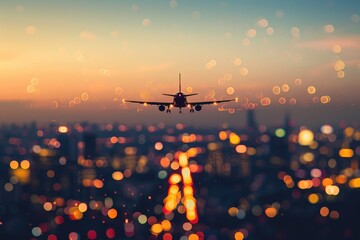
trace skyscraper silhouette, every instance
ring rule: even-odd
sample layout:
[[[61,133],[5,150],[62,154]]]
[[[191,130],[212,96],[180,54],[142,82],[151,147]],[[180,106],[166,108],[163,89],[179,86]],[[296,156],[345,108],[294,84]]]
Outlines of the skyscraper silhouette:
[[[247,112],[247,127],[250,133],[251,132],[256,132],[258,129],[258,127],[255,119],[254,110],[252,109],[248,109]]]
[[[97,149],[96,140],[96,136],[94,133],[90,132],[87,132],[83,135],[85,147],[84,148],[84,158],[89,159],[93,159],[95,156],[96,158],[96,147]]]

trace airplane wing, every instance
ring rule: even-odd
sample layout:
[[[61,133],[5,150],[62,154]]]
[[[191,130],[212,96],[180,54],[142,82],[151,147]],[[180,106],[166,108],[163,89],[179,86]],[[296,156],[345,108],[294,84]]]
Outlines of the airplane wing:
[[[169,106],[174,103],[171,102],[170,103],[168,102],[159,102],[143,101],[139,101],[127,100],[123,100],[124,103],[128,102],[132,103],[136,103],[146,105],[160,105]]]
[[[236,99],[231,99],[227,100],[221,100],[215,101],[217,100],[212,101],[196,102],[189,102],[187,103],[194,106],[195,105],[206,105],[213,104],[215,105],[219,103],[227,102],[236,101]]]

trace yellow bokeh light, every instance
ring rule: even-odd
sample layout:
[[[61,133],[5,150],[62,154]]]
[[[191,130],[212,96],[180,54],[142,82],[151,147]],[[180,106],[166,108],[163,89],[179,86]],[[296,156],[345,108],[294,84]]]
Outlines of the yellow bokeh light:
[[[35,86],[39,84],[39,79],[35,77],[31,79],[31,84]]]
[[[325,188],[326,187],[333,184],[333,180],[330,178],[325,178],[322,180],[322,184]]]
[[[266,208],[265,211],[266,216],[270,218],[274,218],[277,214],[278,213],[277,209],[273,207],[268,207],[270,208]]]
[[[284,137],[286,135],[286,131],[282,128],[279,128],[275,130],[275,135],[280,138]]]
[[[62,134],[68,133],[69,130],[67,126],[59,126],[58,129],[59,133],[64,133]]]
[[[188,240],[199,240],[199,236],[196,234],[190,234],[188,238]]]
[[[123,179],[124,177],[123,173],[119,171],[115,171],[114,173],[113,171],[112,177],[114,180],[119,181]]]
[[[13,170],[18,168],[19,167],[19,163],[15,160],[12,160],[9,165],[12,170],[13,168]]]
[[[180,169],[178,168],[180,167],[178,162],[177,161],[173,161],[170,166],[171,168],[171,169],[176,170]]]
[[[271,99],[269,97],[265,97],[261,99],[260,102],[262,106],[267,106],[271,104]]]
[[[301,189],[308,189],[312,188],[313,184],[311,180],[300,180],[298,183],[298,187]]]
[[[281,88],[283,92],[288,92],[290,89],[289,85],[287,84],[283,84]]]
[[[334,70],[338,72],[339,71],[341,71],[345,69],[345,62],[341,60],[337,60],[334,65]]]
[[[355,129],[351,127],[348,127],[344,129],[344,135],[347,137],[352,137],[354,135],[355,131]]]
[[[147,221],[147,216],[145,215],[140,215],[138,218],[139,223],[141,224],[145,224]]]
[[[193,198],[189,198],[185,200],[185,206],[186,210],[191,210],[195,209],[196,205],[195,200]]]
[[[209,70],[216,66],[216,62],[217,63],[215,59],[210,60],[208,63],[205,64],[205,68]]]
[[[318,194],[313,193],[308,196],[308,200],[311,204],[315,204],[319,202],[319,198]]]
[[[45,202],[43,206],[44,210],[47,211],[51,211],[53,207],[53,204],[50,202]]]
[[[299,144],[305,146],[311,145],[313,143],[314,135],[312,131],[307,129],[306,129],[299,131],[298,140]]]
[[[90,98],[89,97],[88,93],[84,92],[81,94],[81,100],[86,101]]]
[[[86,203],[80,203],[78,207],[79,211],[83,213],[87,211],[88,208]]]
[[[348,176],[344,175],[341,174],[336,177],[336,182],[340,184],[345,184],[347,181],[347,177]]]
[[[164,231],[170,231],[172,227],[171,222],[168,220],[163,220],[161,223],[161,225]]]
[[[80,104],[81,102],[81,98],[79,97],[75,97],[74,100],[75,104]]]
[[[345,72],[343,71],[338,71],[337,73],[337,77],[340,78],[344,78],[345,76]]]
[[[192,224],[188,222],[185,222],[183,225],[183,229],[186,231],[190,231],[192,228]]]
[[[302,154],[300,158],[302,162],[312,162],[314,159],[314,154],[310,152],[305,152],[307,153]]]
[[[279,103],[282,104],[282,105],[286,103],[286,99],[284,97],[280,97],[282,98],[279,98]]]
[[[235,152],[242,153],[246,153],[247,149],[246,145],[237,145],[235,150],[237,151]]]
[[[181,180],[181,176],[179,174],[175,173],[171,175],[169,179],[169,183],[173,185],[179,183]]]
[[[156,142],[154,146],[155,150],[160,151],[163,149],[163,144],[160,142]]]
[[[295,85],[300,86],[302,84],[302,80],[298,78],[296,79],[295,80]]]
[[[228,87],[227,90],[227,94],[230,95],[234,94],[235,90],[233,87]]]
[[[274,86],[272,89],[272,90],[275,95],[279,95],[281,92],[281,90],[279,86]]]
[[[21,161],[20,165],[22,169],[26,169],[25,170],[30,168],[30,162],[28,160],[24,160],[22,161]]]
[[[229,138],[230,143],[233,145],[237,145],[239,144],[241,140],[240,136],[235,133],[230,133]]]
[[[334,195],[335,196],[339,194],[340,190],[338,186],[334,185],[329,185],[327,186],[326,186],[325,190],[326,194],[330,195]]]
[[[110,208],[107,214],[110,219],[112,219],[116,218],[118,214],[116,209],[112,208],[111,210]]]
[[[256,153],[256,149],[252,147],[248,147],[250,148],[247,148],[247,154],[251,156],[254,156]]]
[[[227,139],[227,133],[225,131],[220,131],[219,134],[220,141],[221,140],[223,141]]]
[[[244,234],[241,232],[236,232],[234,236],[235,240],[243,240],[244,238]]]
[[[232,207],[228,209],[228,214],[233,217],[237,215],[238,213],[238,208],[234,207]]]
[[[167,157],[163,157],[162,159],[161,157],[160,164],[163,168],[168,168],[169,167],[171,162],[170,161]]]
[[[180,188],[176,185],[171,185],[169,188],[168,193],[169,191],[169,196],[171,194],[172,195],[176,195],[178,193],[179,189]]]
[[[323,218],[324,217],[328,216],[329,212],[330,212],[328,208],[326,207],[322,207],[320,210],[320,214]]]
[[[152,234],[156,235],[160,234],[163,230],[162,225],[158,223],[155,224],[151,226],[151,230]]]
[[[351,179],[349,182],[349,184],[350,188],[360,188],[360,178],[353,178],[355,179]]]
[[[99,180],[100,179],[95,179],[93,182],[93,186],[96,188],[102,188],[104,184],[103,181]]]
[[[183,190],[184,194],[185,197],[191,196],[189,197],[193,196],[193,188],[191,186],[187,186],[186,187],[185,186]]]
[[[333,127],[331,125],[327,124],[323,125],[321,128],[321,132],[324,134],[328,134],[326,135],[333,133]]]
[[[179,165],[182,167],[186,167],[188,164],[188,158],[186,153],[181,153],[179,156]]]
[[[316,88],[313,86],[309,86],[307,89],[308,93],[311,94],[315,94],[316,92]]]
[[[345,158],[349,158],[353,157],[354,153],[355,152],[351,149],[347,148],[343,148],[339,150],[339,156]]]

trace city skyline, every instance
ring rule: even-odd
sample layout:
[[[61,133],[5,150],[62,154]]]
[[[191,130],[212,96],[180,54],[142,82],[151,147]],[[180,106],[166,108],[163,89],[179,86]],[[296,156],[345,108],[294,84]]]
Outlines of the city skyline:
[[[171,128],[163,124],[129,127],[124,124],[97,124],[89,123],[61,124],[55,123],[0,126],[0,154],[1,158],[0,191],[0,237],[8,239],[40,238],[49,240],[66,239],[150,239],[213,240],[224,239],[247,240],[256,239],[358,239],[360,234],[357,225],[360,210],[357,203],[360,196],[359,156],[360,152],[360,129],[345,125],[334,127],[325,124],[321,129],[312,131],[303,127],[298,128],[285,121],[281,126],[267,128],[258,124],[253,112],[248,111],[247,129],[238,129],[225,126],[220,128],[198,129],[181,123]]]

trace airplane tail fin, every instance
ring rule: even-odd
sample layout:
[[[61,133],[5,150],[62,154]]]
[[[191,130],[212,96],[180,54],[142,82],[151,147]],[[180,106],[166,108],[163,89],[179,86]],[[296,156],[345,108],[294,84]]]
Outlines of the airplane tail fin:
[[[179,73],[179,92],[181,92],[181,73]]]

